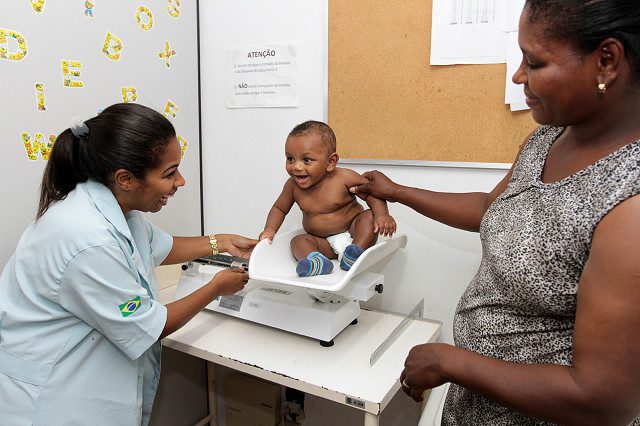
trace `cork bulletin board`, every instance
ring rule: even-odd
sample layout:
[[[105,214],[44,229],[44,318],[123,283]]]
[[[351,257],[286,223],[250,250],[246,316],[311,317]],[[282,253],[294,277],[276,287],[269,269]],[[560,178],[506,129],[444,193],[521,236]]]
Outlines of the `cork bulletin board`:
[[[524,139],[536,126],[529,111],[511,112],[504,101],[505,64],[438,66],[429,66],[431,19],[431,0],[372,0],[368,1],[330,0],[329,5],[328,44],[328,119],[338,139],[338,152],[342,158],[465,162],[511,163]]]

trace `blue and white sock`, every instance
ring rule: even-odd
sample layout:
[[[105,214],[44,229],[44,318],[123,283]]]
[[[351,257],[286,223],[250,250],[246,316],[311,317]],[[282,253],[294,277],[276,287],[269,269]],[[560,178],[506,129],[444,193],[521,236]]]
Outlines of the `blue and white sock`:
[[[340,269],[347,271],[349,270],[364,251],[364,249],[359,246],[355,244],[351,244],[345,248],[340,264]]]
[[[321,275],[332,273],[333,267],[333,262],[319,252],[316,251],[309,254],[307,258],[299,260],[296,269],[296,273],[302,277]]]

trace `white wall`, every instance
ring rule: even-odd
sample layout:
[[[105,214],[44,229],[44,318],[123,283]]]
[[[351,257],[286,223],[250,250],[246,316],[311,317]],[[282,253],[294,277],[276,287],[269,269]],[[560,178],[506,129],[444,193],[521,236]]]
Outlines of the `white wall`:
[[[74,116],[90,118],[109,105],[123,101],[121,88],[134,86],[138,95],[137,102],[162,112],[169,99],[180,108],[175,117],[169,116],[177,131],[188,143],[181,169],[189,185],[181,189],[162,212],[150,218],[169,232],[185,235],[200,233],[199,143],[197,77],[197,34],[196,3],[182,2],[179,16],[170,16],[166,2],[146,6],[153,17],[153,24],[149,30],[142,29],[136,20],[136,11],[140,4],[124,0],[112,0],[108,2],[94,2],[93,16],[85,16],[85,2],[45,1],[41,11],[36,11],[29,1],[2,2],[0,9],[0,30],[19,32],[26,45],[24,57],[11,59],[0,55],[0,131],[4,164],[0,172],[3,183],[0,187],[2,229],[0,247],[0,268],[4,265],[15,249],[19,236],[35,216],[39,194],[39,187],[46,160],[41,153],[30,160],[21,138],[21,132],[29,133],[33,144],[36,133],[42,133],[45,141],[69,127]],[[64,86],[62,59],[82,62],[82,67],[72,67],[71,71],[78,71],[80,75],[70,80],[84,83],[83,87]],[[108,52],[118,59],[110,59],[101,51],[108,32],[117,37],[123,46],[117,51],[110,42]],[[2,37],[7,40],[0,47],[10,53],[21,51],[17,37]],[[176,51],[168,66],[157,54],[165,49],[165,41],[169,41],[171,49]],[[44,111],[38,108],[35,83],[44,83]]]
[[[203,161],[203,181],[205,221],[205,232],[234,232],[257,236],[266,218],[267,211],[281,190],[286,177],[283,165],[285,137],[293,126],[308,119],[324,120],[325,74],[324,56],[325,48],[325,0],[275,0],[267,2],[245,1],[200,2],[201,52],[201,78]],[[226,82],[225,48],[277,43],[299,43],[299,106],[295,108],[268,108],[226,109],[225,104]]]

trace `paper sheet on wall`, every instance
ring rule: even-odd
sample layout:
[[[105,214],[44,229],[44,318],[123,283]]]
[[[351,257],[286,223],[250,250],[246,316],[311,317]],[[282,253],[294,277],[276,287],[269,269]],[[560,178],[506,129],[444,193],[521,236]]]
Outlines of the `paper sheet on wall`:
[[[475,64],[505,63],[505,34],[503,30],[503,2],[513,0],[433,0],[432,17],[431,52],[430,65]]]
[[[509,0],[505,6],[504,23],[504,28],[506,35],[505,45],[507,69],[505,87],[505,103],[510,105],[511,111],[515,111],[527,109],[524,93],[522,85],[513,84],[512,77],[518,68],[522,60],[522,54],[518,42],[518,28],[519,18],[523,9],[525,0]]]
[[[226,108],[275,107],[298,107],[298,84],[299,80],[298,53],[298,44],[274,44],[226,49],[227,87]]]

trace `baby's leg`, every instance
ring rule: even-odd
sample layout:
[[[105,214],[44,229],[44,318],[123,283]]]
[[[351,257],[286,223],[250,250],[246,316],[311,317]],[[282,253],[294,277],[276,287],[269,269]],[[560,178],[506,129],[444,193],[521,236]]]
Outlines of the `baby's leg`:
[[[296,273],[300,276],[311,276],[327,274],[331,273],[333,269],[333,264],[330,259],[337,257],[326,240],[309,234],[301,234],[293,238],[290,243],[292,252],[298,261],[296,268]]]
[[[378,234],[374,233],[374,222],[372,210],[367,209],[356,216],[351,225],[349,231],[353,239],[353,243],[364,249],[366,249],[374,245],[377,240]]]
[[[345,248],[340,264],[340,268],[347,271],[352,267],[355,262],[365,250],[375,244],[378,235],[374,231],[374,222],[371,210],[366,210],[357,215],[351,225],[349,230],[354,242]]]
[[[300,234],[291,239],[290,245],[292,253],[297,260],[305,259],[311,252],[319,252],[329,259],[336,259],[337,256],[325,238],[321,238],[308,234]]]

